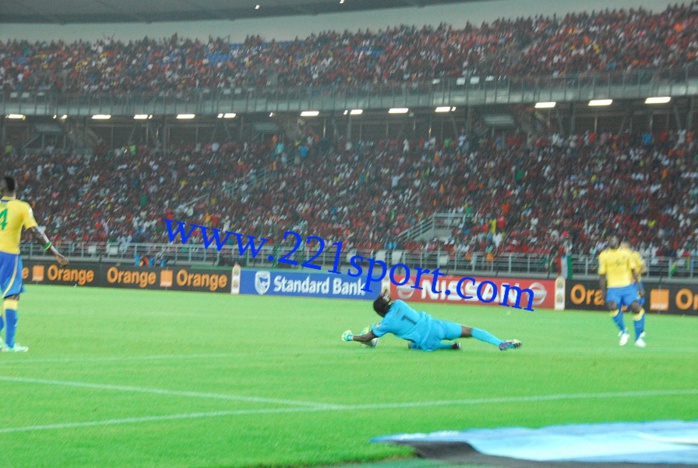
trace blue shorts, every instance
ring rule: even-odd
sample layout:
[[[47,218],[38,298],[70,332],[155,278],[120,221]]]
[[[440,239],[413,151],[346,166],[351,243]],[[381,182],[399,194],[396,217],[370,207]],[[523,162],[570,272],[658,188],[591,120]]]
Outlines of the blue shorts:
[[[640,297],[639,290],[640,290],[640,286],[641,284],[644,290],[644,286],[641,282],[637,282],[632,285],[635,289],[636,296],[638,297],[637,301],[640,305],[644,306],[645,302],[645,298],[644,297]]]
[[[638,288],[636,284],[632,284],[624,287],[607,288],[606,299],[606,303],[615,302],[620,309],[623,305],[628,306],[633,302],[639,301]]]
[[[22,275],[23,265],[20,254],[12,254],[4,252],[0,252],[0,287],[2,290],[2,298],[20,294],[24,291]]]
[[[435,320],[430,334],[412,349],[419,349],[429,351],[439,349],[440,345],[443,340],[453,340],[459,338],[462,332],[462,327],[460,324],[452,322],[439,320]]]

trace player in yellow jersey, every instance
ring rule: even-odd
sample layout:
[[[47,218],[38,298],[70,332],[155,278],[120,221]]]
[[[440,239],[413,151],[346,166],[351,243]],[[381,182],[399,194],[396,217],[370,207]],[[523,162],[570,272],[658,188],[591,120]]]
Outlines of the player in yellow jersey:
[[[644,331],[644,310],[639,302],[645,290],[639,290],[638,278],[640,267],[629,249],[621,247],[617,236],[613,235],[609,239],[609,247],[600,253],[599,260],[600,287],[605,297],[607,307],[620,331],[620,343],[621,347],[627,343],[629,336],[623,320],[622,305],[628,306],[635,315],[635,328],[636,336],[635,345],[644,348],[646,345],[643,339]]]
[[[28,203],[16,199],[16,183],[12,177],[5,176],[0,182],[0,189],[2,196],[0,203],[0,286],[2,290],[4,319],[0,315],[0,334],[6,325],[5,342],[0,337],[0,347],[3,351],[26,352],[28,348],[15,342],[16,327],[18,319],[17,312],[20,294],[24,291],[22,276],[23,265],[20,253],[20,240],[23,226],[42,245],[44,249],[52,254],[61,266],[67,265],[68,261],[52,244],[43,232],[38,229],[31,207]]]

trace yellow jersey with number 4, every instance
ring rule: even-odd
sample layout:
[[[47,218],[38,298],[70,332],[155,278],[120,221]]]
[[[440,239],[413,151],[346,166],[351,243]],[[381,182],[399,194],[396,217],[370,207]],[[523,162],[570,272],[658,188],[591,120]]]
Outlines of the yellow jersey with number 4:
[[[599,275],[605,275],[607,280],[607,288],[615,288],[628,286],[634,283],[633,270],[637,270],[637,266],[630,250],[622,248],[614,249],[609,248],[601,252],[599,256]]]
[[[4,252],[14,254],[19,254],[20,250],[19,246],[21,238],[22,228],[28,229],[37,226],[32,210],[29,204],[13,197],[5,196],[0,201],[0,252]]]

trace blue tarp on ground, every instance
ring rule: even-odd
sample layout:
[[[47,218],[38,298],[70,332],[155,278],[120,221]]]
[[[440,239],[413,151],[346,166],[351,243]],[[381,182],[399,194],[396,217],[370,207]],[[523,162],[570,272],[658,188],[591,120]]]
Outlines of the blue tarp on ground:
[[[463,442],[468,444],[481,453],[488,455],[535,461],[586,462],[664,463],[698,465],[698,421],[657,421],[659,422],[587,424],[551,426],[537,429],[516,427],[493,429],[475,429],[464,431],[445,431],[426,434],[401,434],[374,438],[371,442],[410,444],[410,442],[421,443]]]

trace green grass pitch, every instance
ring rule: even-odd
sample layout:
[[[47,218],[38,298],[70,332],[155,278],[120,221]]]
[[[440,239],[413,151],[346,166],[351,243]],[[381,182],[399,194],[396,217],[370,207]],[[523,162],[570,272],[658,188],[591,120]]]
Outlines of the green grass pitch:
[[[475,340],[462,340],[463,351],[413,352],[400,340],[385,336],[375,350],[340,341],[341,332],[349,328],[357,332],[378,319],[367,301],[219,295],[215,294],[43,286],[29,286],[20,303],[18,341],[31,347],[28,354],[0,353],[0,467],[71,466],[140,466],[187,467],[324,465],[410,456],[410,449],[368,443],[372,437],[396,433],[510,426],[536,427],[568,423],[698,419],[698,318],[650,315],[647,319],[647,348],[619,347],[612,320],[603,313],[537,311],[533,313],[499,307],[412,304],[436,317],[482,328],[502,338],[522,339],[522,349],[505,352]]]

